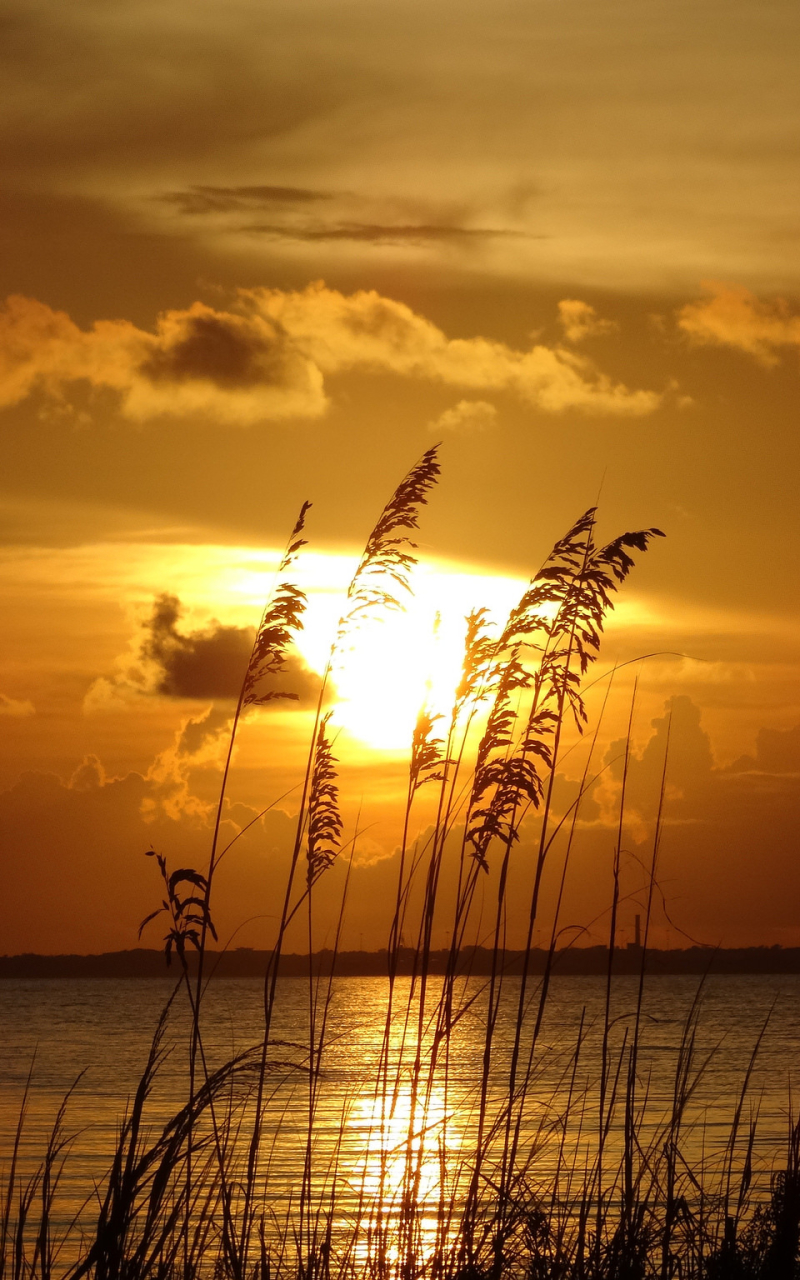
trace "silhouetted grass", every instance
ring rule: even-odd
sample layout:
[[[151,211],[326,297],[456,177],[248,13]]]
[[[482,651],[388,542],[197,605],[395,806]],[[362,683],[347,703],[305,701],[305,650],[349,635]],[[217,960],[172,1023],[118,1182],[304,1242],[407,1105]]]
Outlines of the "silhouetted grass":
[[[702,1118],[692,1110],[709,1058],[698,1057],[699,988],[677,1046],[669,1102],[654,1098],[641,1066],[644,987],[668,767],[665,759],[649,871],[640,972],[633,1006],[622,1020],[614,1007],[620,872],[635,689],[622,765],[621,795],[608,916],[608,964],[601,1026],[592,1028],[583,1014],[574,1044],[547,1046],[542,1035],[563,922],[560,917],[582,801],[596,780],[597,723],[575,799],[559,814],[553,797],[569,734],[581,735],[588,720],[581,684],[600,650],[604,621],[618,591],[658,530],[634,531],[598,546],[592,508],[556,544],[498,633],[480,608],[466,619],[464,666],[449,716],[421,706],[412,740],[392,918],[387,937],[386,1002],[376,1053],[355,1093],[339,1089],[340,1124],[332,1145],[319,1141],[318,1124],[326,1093],[336,968],[350,883],[347,873],[329,971],[321,975],[313,961],[315,907],[334,862],[355,852],[359,827],[346,839],[329,705],[331,678],[364,621],[401,607],[415,563],[411,534],[439,472],[433,448],[405,477],[380,514],[354,575],[332,643],[313,719],[275,947],[264,975],[262,1040],[213,1069],[207,1055],[206,943],[213,930],[213,893],[231,758],[243,714],[275,697],[268,679],[281,671],[307,602],[291,578],[309,505],[304,503],[260,624],[235,711],[207,865],[170,871],[166,856],[156,853],[168,923],[165,950],[178,958],[179,977],[119,1132],[110,1169],[97,1171],[96,1194],[58,1234],[54,1209],[68,1144],[65,1100],[38,1170],[20,1178],[27,1089],[7,1166],[0,1235],[0,1280],[129,1280],[374,1278],[378,1280],[634,1280],[640,1279],[777,1280],[796,1275],[800,1224],[800,1127],[792,1127],[768,1188],[754,1180],[755,1119],[746,1114],[751,1068],[745,1073],[724,1150],[703,1152]],[[291,924],[304,919],[309,955],[305,1041],[290,1044],[275,1037],[281,954]],[[190,1015],[186,1097],[166,1123],[154,1124],[149,1111],[175,1001],[187,999]],[[507,970],[509,887],[514,858],[531,857],[522,964]],[[559,835],[565,843],[543,975],[534,975],[534,933],[542,924],[542,883]],[[447,920],[450,941],[443,973],[433,974],[434,933]],[[470,972],[476,940],[491,951],[488,976]],[[423,801],[432,815],[423,838],[411,838]],[[522,824],[536,816],[531,856],[520,843]],[[442,897],[443,869],[455,867],[455,897]],[[400,956],[406,965],[411,938],[411,977],[399,977]]]

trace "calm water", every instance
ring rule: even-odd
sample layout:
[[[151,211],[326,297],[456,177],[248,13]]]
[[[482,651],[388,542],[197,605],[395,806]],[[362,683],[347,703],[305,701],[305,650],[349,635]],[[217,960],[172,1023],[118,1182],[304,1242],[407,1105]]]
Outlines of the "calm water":
[[[33,1068],[24,1150],[28,1160],[42,1151],[50,1125],[66,1091],[72,1087],[65,1128],[74,1137],[62,1187],[62,1214],[87,1196],[109,1162],[118,1121],[140,1075],[156,1021],[172,987],[164,981],[0,981],[0,1024],[4,1043],[0,1064],[0,1162],[6,1164],[25,1080]],[[723,976],[709,980],[703,994],[695,1061],[708,1060],[693,1101],[687,1141],[695,1157],[712,1163],[724,1144],[756,1040],[770,1014],[750,1082],[744,1114],[759,1113],[756,1165],[764,1168],[786,1138],[790,1088],[800,1046],[800,977]],[[353,1201],[374,1183],[379,1162],[390,1184],[402,1176],[409,1101],[401,1095],[411,1067],[399,1065],[399,1093],[390,1116],[376,1125],[374,1081],[386,1013],[387,985],[381,978],[345,978],[335,981],[329,1010],[321,1089],[313,1124],[316,1166],[338,1180],[340,1201]],[[605,981],[592,977],[555,978],[534,1066],[529,1114],[522,1140],[534,1154],[531,1173],[546,1183],[554,1149],[547,1118],[563,1108],[570,1084],[583,1100],[582,1141],[590,1142],[596,1104]],[[482,998],[477,985],[464,992],[463,1011],[452,1037],[446,1078],[440,1073],[429,1092],[425,1125],[432,1149],[423,1164],[421,1194],[441,1195],[442,1168],[452,1171],[469,1155],[483,1043]],[[657,977],[647,987],[639,1064],[640,1096],[649,1098],[642,1132],[654,1134],[671,1101],[677,1052],[698,982],[690,977]],[[268,1167],[265,1181],[275,1202],[289,1203],[297,1190],[307,1130],[308,1080],[296,1064],[271,1075],[266,1132]],[[258,980],[222,980],[210,989],[204,1009],[204,1035],[209,1069],[261,1039],[262,993]],[[308,1038],[308,992],[304,979],[283,979],[280,984],[274,1036],[276,1060],[303,1065]],[[150,1104],[151,1125],[163,1122],[185,1097],[187,1016],[180,997],[166,1032],[171,1049]],[[517,986],[509,979],[507,1004],[502,1008],[493,1043],[495,1059],[490,1096],[501,1094],[512,1036]],[[635,1004],[637,979],[618,978],[615,989],[613,1051],[621,1050]],[[407,979],[399,982],[392,1040],[395,1065],[401,1057]],[[583,1017],[586,1038],[574,1076],[574,1048]]]

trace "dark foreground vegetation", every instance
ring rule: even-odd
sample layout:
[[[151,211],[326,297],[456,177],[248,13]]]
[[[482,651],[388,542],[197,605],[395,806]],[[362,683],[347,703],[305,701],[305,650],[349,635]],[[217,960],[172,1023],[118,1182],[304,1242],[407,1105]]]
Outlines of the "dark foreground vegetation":
[[[588,725],[581,687],[598,654],[605,614],[656,530],[634,531],[598,545],[592,509],[559,540],[499,632],[480,609],[467,618],[463,674],[447,716],[422,706],[412,742],[394,914],[380,964],[386,980],[382,1027],[356,1087],[339,1095],[341,1118],[333,1144],[322,1142],[322,1116],[330,1114],[332,975],[357,962],[337,945],[314,959],[314,916],[333,861],[352,853],[341,816],[329,687],[360,626],[401,605],[415,561],[409,537],[439,469],[432,449],[402,482],[379,517],[347,594],[313,719],[291,863],[273,952],[230,955],[224,963],[257,965],[263,980],[263,1032],[259,1042],[220,1065],[210,1059],[206,985],[214,966],[213,888],[224,845],[226,788],[238,725],[248,709],[286,695],[273,689],[306,605],[291,569],[303,543],[304,506],[262,618],[235,713],[210,852],[203,868],[171,868],[165,853],[153,851],[163,902],[150,918],[163,920],[175,984],[107,1168],[99,1168],[87,1203],[61,1208],[65,1164],[70,1158],[68,1098],[37,1170],[29,1174],[23,1158],[26,1099],[6,1161],[0,1237],[1,1280],[79,1280],[344,1278],[474,1280],[636,1280],[640,1277],[775,1280],[796,1275],[800,1210],[800,1129],[788,1125],[785,1150],[762,1156],[745,1072],[724,1136],[705,1132],[695,1102],[710,1060],[697,1050],[702,981],[674,1050],[668,1088],[656,1088],[642,1060],[645,977],[665,955],[649,948],[668,764],[666,760],[641,906],[641,945],[628,949],[619,940],[620,877],[630,736],[625,751],[605,946],[565,951],[560,913],[582,801],[601,768],[594,760],[598,726],[587,734],[579,797],[561,814],[552,802],[556,770]],[[589,962],[604,977],[604,1010],[593,1026],[583,1020],[574,1043],[554,1047],[543,1035],[553,974]],[[165,1120],[156,1106],[175,1011],[183,1001],[190,1011],[184,1094]],[[506,947],[509,869],[526,822],[526,941],[512,953]],[[280,1039],[281,974],[305,967],[305,1034],[302,1041]],[[638,974],[630,1002],[622,1017],[615,1005],[615,974]],[[412,839],[412,816],[424,797],[434,798],[424,839]],[[439,887],[446,859],[456,860],[456,901],[442,902]],[[288,930],[303,923],[308,957],[285,955]],[[556,886],[555,906],[545,922],[541,888],[546,868]],[[445,952],[432,946],[445,914],[451,941]],[[551,941],[543,951],[532,944],[544,923]],[[483,903],[480,950],[475,938],[478,901]],[[690,972],[699,955],[682,951]]]

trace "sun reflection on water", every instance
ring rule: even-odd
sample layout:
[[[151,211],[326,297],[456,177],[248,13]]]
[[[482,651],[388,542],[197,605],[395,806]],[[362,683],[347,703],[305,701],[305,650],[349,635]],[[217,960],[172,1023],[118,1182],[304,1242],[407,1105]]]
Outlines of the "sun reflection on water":
[[[446,1108],[444,1092],[440,1088],[430,1089],[427,1097],[414,1099],[410,1086],[383,1095],[361,1094],[354,1102],[349,1123],[355,1151],[360,1153],[353,1175],[353,1185],[358,1197],[361,1262],[369,1260],[380,1251],[385,1262],[398,1264],[405,1249],[412,1247],[418,1263],[429,1259],[446,1241],[460,1155],[462,1137],[452,1108]]]

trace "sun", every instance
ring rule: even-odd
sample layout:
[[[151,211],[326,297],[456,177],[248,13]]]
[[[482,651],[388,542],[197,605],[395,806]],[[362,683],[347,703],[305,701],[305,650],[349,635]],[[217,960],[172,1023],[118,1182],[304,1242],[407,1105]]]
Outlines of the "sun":
[[[420,707],[426,702],[439,712],[451,705],[458,680],[463,641],[463,627],[444,624],[437,613],[414,602],[405,612],[394,614],[381,623],[374,624],[358,637],[333,675],[338,696],[333,720],[355,737],[376,750],[397,751],[408,748]]]
[[[398,591],[401,607],[372,618],[351,635],[334,662],[329,687],[334,699],[333,722],[340,734],[352,739],[354,746],[399,756],[408,752],[416,719],[424,703],[435,713],[449,716],[460,677],[467,615],[472,609],[485,608],[499,629],[527,586],[524,579],[457,562],[433,559],[416,564],[409,592]],[[278,549],[181,547],[180,574],[186,585],[181,597],[204,616],[213,616],[213,601],[223,593],[231,600],[230,622],[239,626],[251,625],[273,585],[282,552]],[[308,596],[303,628],[295,636],[296,650],[309,668],[320,675],[324,672],[340,617],[346,607],[346,590],[358,563],[357,556],[306,549],[295,567],[293,578]]]
[[[472,608],[485,607],[500,626],[525,585],[519,579],[472,572],[447,564],[418,565],[413,579],[413,594],[404,594],[401,606],[367,622],[352,635],[335,662],[332,677],[336,697],[332,720],[339,730],[375,751],[401,753],[408,750],[419,711],[424,703],[434,712],[449,715],[460,676],[467,614]],[[316,671],[322,671],[343,598],[331,588],[332,571],[340,566],[327,565],[328,584],[309,591],[309,621],[298,643],[305,659]]]

